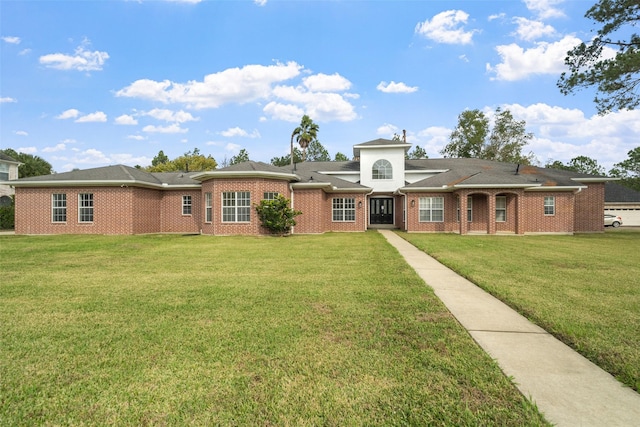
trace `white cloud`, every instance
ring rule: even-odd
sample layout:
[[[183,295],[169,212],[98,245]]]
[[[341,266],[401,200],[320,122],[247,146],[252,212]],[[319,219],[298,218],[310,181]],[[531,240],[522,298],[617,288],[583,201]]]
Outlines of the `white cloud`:
[[[14,98],[8,97],[1,97],[0,99],[0,103],[15,103],[18,101]]]
[[[79,116],[80,112],[76,109],[69,109],[55,117],[58,119],[67,119],[76,118]]]
[[[267,0],[254,0],[254,4],[258,5],[259,6],[265,6],[267,4]]]
[[[34,154],[38,151],[36,147],[31,146],[29,147],[19,147],[16,151],[20,153],[20,152],[28,154]]]
[[[91,71],[97,71],[102,70],[104,64],[109,57],[108,52],[94,51],[92,52],[85,49],[90,43],[86,39],[80,46],[76,48],[73,55],[58,53],[49,54],[41,56],[39,62],[49,68],[64,70]]]
[[[11,44],[20,44],[21,42],[21,41],[20,37],[12,36],[4,36],[0,38],[5,42]]]
[[[469,16],[466,12],[459,10],[449,10],[436,15],[432,18],[416,25],[415,32],[427,38],[440,43],[453,44],[468,44],[472,42],[473,34],[478,30],[465,31],[464,26],[467,23]]]
[[[141,114],[152,117],[156,119],[168,122],[183,123],[191,121],[198,121],[200,118],[195,118],[188,112],[182,110],[175,112],[171,110],[165,109],[157,109],[157,108]]]
[[[139,141],[147,139],[143,136],[139,135],[128,135],[127,138],[128,139],[138,140]]]
[[[258,138],[262,135],[256,130],[255,130],[251,133],[249,133],[245,130],[238,127],[233,127],[235,128],[230,128],[224,131],[220,132],[221,135],[225,137],[239,137]]]
[[[551,26],[539,21],[533,21],[523,17],[515,17],[512,21],[518,25],[515,33],[521,40],[531,41],[546,37],[552,36],[556,34],[555,29]]]
[[[289,86],[278,86],[273,89],[273,95],[288,102],[292,102],[296,104],[302,104],[304,112],[308,115],[315,121],[350,121],[357,117],[352,104],[346,100],[344,96],[336,93],[318,92],[310,92],[299,86],[295,87]],[[289,121],[299,121],[301,114],[297,118]],[[267,105],[263,111],[268,112],[267,108],[271,103]]]
[[[330,75],[321,73],[310,76],[303,79],[303,83],[311,92],[332,92],[348,90],[351,86],[351,82],[347,79],[337,73]]]
[[[492,21],[498,19],[502,19],[507,15],[504,13],[500,13],[498,14],[493,14],[488,17],[488,21]]]
[[[232,143],[227,143],[225,146],[225,150],[231,152],[237,152],[241,149],[241,145],[236,144]]]
[[[118,125],[136,125],[139,123],[138,122],[133,116],[124,114],[115,118],[114,123]]]
[[[195,4],[199,3],[203,0],[164,0],[169,2],[180,3]]]
[[[66,149],[66,145],[64,143],[60,143],[52,147],[46,147],[41,151],[49,153],[54,152],[63,151]]]
[[[18,54],[19,55],[23,56],[28,54],[31,53],[32,50],[29,48],[21,50]]]
[[[107,120],[107,116],[104,112],[98,111],[93,113],[80,117],[75,120],[76,123],[80,123],[101,122],[106,122]]]
[[[376,133],[381,136],[385,136],[389,138],[391,138],[395,132],[396,134],[398,130],[398,127],[394,125],[386,123],[379,127],[378,126]]]
[[[382,81],[377,85],[376,89],[382,92],[387,93],[412,93],[418,90],[418,86],[411,87],[402,82],[397,83],[393,81],[389,83],[385,82],[386,81]]]
[[[564,0],[524,0],[526,7],[533,12],[535,12],[539,18],[543,19],[552,18],[556,18],[565,16],[564,12],[554,6],[564,2]]]
[[[269,103],[263,108],[263,112],[268,115],[273,119],[281,120],[291,122],[299,122],[301,117],[304,115],[304,110],[296,105],[290,104],[284,104],[273,101]]]
[[[272,84],[288,80],[299,75],[303,67],[294,62],[289,62],[285,64],[278,63],[270,66],[254,65],[247,65],[241,68],[230,68],[223,71],[205,76],[203,81],[190,81],[186,83],[177,83],[166,80],[159,82],[146,79],[138,80],[126,87],[116,92],[116,96],[142,98],[165,103],[181,103],[195,109],[216,108],[229,103],[236,103],[240,104],[268,98],[272,91]]]
[[[553,43],[543,42],[536,43],[535,47],[525,49],[515,43],[507,45],[500,45],[495,48],[503,61],[494,67],[487,63],[487,71],[496,73],[495,79],[500,80],[512,81],[524,79],[532,75],[548,74],[557,75],[566,70],[564,60],[568,51],[581,42],[580,40],[573,36],[566,36],[561,40]]]
[[[174,123],[168,126],[155,126],[151,125],[145,126],[142,130],[148,133],[163,133],[167,134],[184,133],[188,132],[188,128],[181,128],[178,123]]]
[[[14,131],[14,134],[20,136],[28,136],[28,133],[25,131],[20,130],[18,131]]]

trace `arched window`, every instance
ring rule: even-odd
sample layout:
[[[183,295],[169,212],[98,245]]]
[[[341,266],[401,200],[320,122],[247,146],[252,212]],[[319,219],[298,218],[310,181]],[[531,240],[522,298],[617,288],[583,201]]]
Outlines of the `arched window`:
[[[380,159],[375,162],[372,168],[372,179],[376,180],[389,179],[393,178],[392,166],[390,162],[384,159]]]

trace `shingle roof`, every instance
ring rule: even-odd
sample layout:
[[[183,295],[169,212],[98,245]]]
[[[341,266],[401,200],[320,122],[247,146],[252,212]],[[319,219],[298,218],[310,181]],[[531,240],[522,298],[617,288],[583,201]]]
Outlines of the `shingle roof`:
[[[6,154],[2,151],[0,149],[0,160],[3,160],[8,162],[19,163],[21,162],[19,162],[10,156]]]
[[[640,203],[640,192],[616,183],[608,182],[605,185],[605,202],[612,203]]]

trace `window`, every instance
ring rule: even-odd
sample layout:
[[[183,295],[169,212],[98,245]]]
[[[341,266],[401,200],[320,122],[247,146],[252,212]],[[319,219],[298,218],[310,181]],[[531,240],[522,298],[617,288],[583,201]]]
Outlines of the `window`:
[[[52,194],[52,222],[67,222],[67,211],[66,194]]]
[[[551,216],[555,215],[555,197],[553,196],[545,196],[544,199],[544,215],[547,216]]]
[[[78,195],[78,221],[82,223],[83,222],[93,222],[94,210],[94,199],[92,193],[82,193]]]
[[[264,200],[275,200],[279,194],[278,192],[264,192],[263,197]]]
[[[468,196],[467,199],[467,220],[468,222],[472,222],[472,202],[473,200],[472,196]],[[459,223],[460,219],[460,200],[458,197],[457,208],[457,220]]]
[[[250,192],[223,192],[222,197],[222,222],[250,222]]]
[[[506,201],[506,196],[496,196],[496,205],[495,210],[496,222],[506,222],[507,218]]]
[[[0,163],[0,181],[7,181],[9,178],[9,165],[4,163]]]
[[[208,192],[206,193],[205,194],[205,222],[212,222],[212,193]]]
[[[332,201],[332,220],[335,222],[351,222],[355,221],[355,198],[334,198]]]
[[[392,166],[390,162],[384,159],[380,159],[375,162],[372,168],[372,179],[376,180],[391,179],[393,178],[392,170]]]
[[[192,199],[190,195],[183,195],[182,198],[182,215],[191,215],[192,211]]]
[[[421,197],[419,200],[419,222],[444,222],[444,197]]]

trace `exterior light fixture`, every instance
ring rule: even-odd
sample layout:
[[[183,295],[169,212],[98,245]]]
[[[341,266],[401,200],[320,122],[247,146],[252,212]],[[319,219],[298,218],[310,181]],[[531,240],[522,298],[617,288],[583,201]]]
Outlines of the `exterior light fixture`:
[[[358,208],[362,208],[362,201],[359,201],[358,204]]]
[[[411,200],[411,207],[415,207],[415,200]]]

